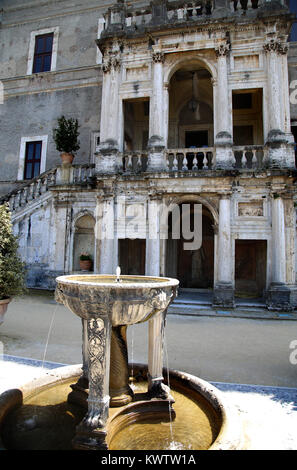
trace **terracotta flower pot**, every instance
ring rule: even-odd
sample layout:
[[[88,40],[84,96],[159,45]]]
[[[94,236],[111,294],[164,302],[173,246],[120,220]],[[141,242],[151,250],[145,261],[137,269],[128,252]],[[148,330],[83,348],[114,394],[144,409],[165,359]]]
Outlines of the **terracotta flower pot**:
[[[11,300],[11,298],[8,298],[0,300],[0,326],[3,323],[5,314],[7,310],[8,305]]]
[[[69,164],[69,163],[71,164],[74,158],[74,156],[70,153],[65,152],[61,153],[62,164],[63,163],[65,163]]]
[[[90,271],[92,267],[92,260],[80,260],[80,269],[83,271]]]

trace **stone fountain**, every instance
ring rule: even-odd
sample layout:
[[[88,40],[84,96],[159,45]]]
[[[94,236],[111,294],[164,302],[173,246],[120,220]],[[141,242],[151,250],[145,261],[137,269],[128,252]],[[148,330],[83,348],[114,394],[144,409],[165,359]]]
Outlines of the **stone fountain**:
[[[116,275],[76,275],[57,277],[56,300],[66,306],[82,319],[83,331],[83,373],[76,384],[72,386],[73,392],[69,395],[69,400],[83,405],[87,396],[88,412],[78,427],[73,444],[76,449],[84,448],[107,449],[106,441],[109,406],[123,406],[133,401],[133,392],[129,384],[129,372],[126,333],[128,325],[149,321],[148,384],[145,400],[159,400],[153,404],[162,412],[164,402],[173,403],[169,388],[163,382],[163,335],[166,309],[175,297],[179,282],[175,279],[140,276],[120,276],[119,267]]]
[[[82,365],[61,367],[15,390],[9,390],[0,395],[0,442],[6,449],[84,449],[135,450],[189,449],[200,450],[243,449],[245,445],[240,421],[236,412],[217,389],[207,382],[186,373],[163,368],[163,345],[165,321],[167,308],[177,295],[178,280],[162,277],[130,276],[120,275],[119,268],[116,275],[70,275],[57,277],[56,300],[66,306],[82,319]],[[148,345],[148,365],[138,364],[129,365],[126,336],[127,326],[148,321],[149,340]]]

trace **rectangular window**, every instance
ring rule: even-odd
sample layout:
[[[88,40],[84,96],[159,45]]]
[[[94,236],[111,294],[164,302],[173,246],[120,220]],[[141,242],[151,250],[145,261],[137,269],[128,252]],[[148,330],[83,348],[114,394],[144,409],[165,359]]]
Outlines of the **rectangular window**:
[[[25,161],[24,172],[24,179],[31,179],[39,175],[40,173],[41,154],[42,150],[42,141],[35,141],[31,142],[27,142],[26,145]]]
[[[33,64],[33,73],[45,72],[51,70],[51,63],[52,57],[53,43],[54,33],[47,34],[41,35],[35,37],[34,61]]]

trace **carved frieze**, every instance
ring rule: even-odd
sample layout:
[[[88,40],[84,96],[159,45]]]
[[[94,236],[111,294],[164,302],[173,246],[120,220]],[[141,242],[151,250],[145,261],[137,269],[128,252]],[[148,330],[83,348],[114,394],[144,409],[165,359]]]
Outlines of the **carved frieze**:
[[[264,215],[263,210],[263,205],[262,201],[253,201],[255,202],[250,202],[248,203],[242,202],[238,204],[238,216],[243,217],[261,217]]]

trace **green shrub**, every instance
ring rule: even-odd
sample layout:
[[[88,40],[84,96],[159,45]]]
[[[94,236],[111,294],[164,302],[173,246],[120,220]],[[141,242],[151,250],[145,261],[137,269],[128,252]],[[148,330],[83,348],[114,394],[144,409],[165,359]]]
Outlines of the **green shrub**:
[[[0,299],[4,299],[9,297],[23,294],[26,290],[25,285],[25,264],[22,262],[18,253],[18,238],[13,234],[10,213],[8,204],[4,205],[0,205]]]
[[[78,139],[79,133],[78,129],[79,125],[78,124],[78,120],[71,118],[67,119],[63,116],[57,119],[58,124],[57,128],[53,129],[53,136],[56,146],[57,150],[61,152],[72,153],[80,149],[80,143]]]

